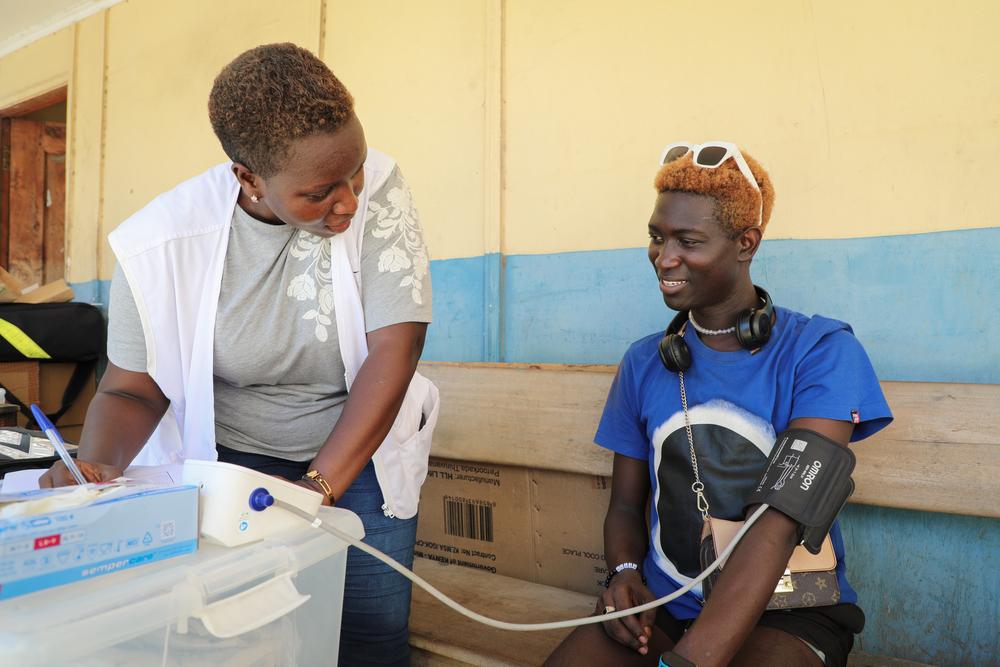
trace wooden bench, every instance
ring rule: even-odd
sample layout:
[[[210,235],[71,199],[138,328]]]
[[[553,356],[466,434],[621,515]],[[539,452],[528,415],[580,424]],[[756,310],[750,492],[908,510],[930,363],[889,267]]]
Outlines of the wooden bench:
[[[612,454],[591,443],[616,368],[609,366],[570,366],[510,364],[424,363],[420,370],[441,389],[441,412],[431,455],[442,458],[602,476],[611,475]],[[1000,439],[1000,386],[941,383],[883,382],[883,388],[895,415],[893,424],[854,450],[858,458],[853,503],[976,516],[1000,517]],[[415,587],[411,618],[411,637],[415,665],[539,665],[568,631],[513,634],[479,625],[444,607]],[[593,610],[594,596],[526,581],[417,559],[416,571],[467,606],[497,618],[527,622],[584,616]],[[851,666],[911,665],[915,663],[854,652]],[[940,466],[943,460],[963,460],[962,466]]]
[[[539,665],[566,635],[568,630],[521,633],[511,633],[488,628],[446,609],[421,590],[415,587],[411,615],[411,664],[415,667],[455,667],[473,665],[480,667],[519,667]],[[539,622],[590,615],[594,608],[594,596],[497,575],[487,577],[464,568],[417,561],[415,571],[464,605],[495,617],[526,622]],[[849,667],[922,667],[920,663],[855,651],[849,657]]]

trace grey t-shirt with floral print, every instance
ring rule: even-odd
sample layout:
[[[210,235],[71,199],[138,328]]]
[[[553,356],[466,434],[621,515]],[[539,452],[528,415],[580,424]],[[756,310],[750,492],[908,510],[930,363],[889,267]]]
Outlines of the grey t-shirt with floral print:
[[[214,346],[214,375],[216,442],[231,449],[299,461],[311,460],[325,441],[339,417],[347,395],[330,286],[330,241],[285,225],[272,225],[256,220],[237,206],[233,216],[217,313]],[[408,188],[397,167],[369,201],[361,255],[362,301],[367,332],[399,322],[431,322],[431,287],[422,228]],[[146,348],[140,320],[129,286],[120,267],[115,268],[109,302],[108,357],[116,366],[136,372],[146,372]]]

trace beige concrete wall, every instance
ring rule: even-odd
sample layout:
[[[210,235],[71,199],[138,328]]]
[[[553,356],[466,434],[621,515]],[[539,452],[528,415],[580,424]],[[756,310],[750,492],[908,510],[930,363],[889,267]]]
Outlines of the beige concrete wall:
[[[1000,25],[1000,4],[982,0],[945,6],[926,0],[899,3],[846,0],[842,3],[646,1],[617,3],[559,0],[371,0],[359,4],[328,0],[297,0],[278,5],[267,0],[173,1],[129,0],[0,59],[0,108],[70,82],[69,278],[74,281],[109,278],[113,263],[103,239],[108,231],[158,193],[223,158],[204,111],[207,94],[217,70],[239,52],[259,43],[290,40],[320,53],[354,93],[371,144],[397,157],[413,187],[435,259],[497,253],[537,253],[639,246],[652,199],[650,184],[658,151],[670,140],[725,138],[743,144],[769,168],[779,190],[770,238],[812,238],[871,236],[990,226],[1000,201],[993,155],[1000,144],[1000,82],[994,26]]]
[[[66,249],[67,277],[70,282],[92,281],[99,276],[100,256],[106,247],[101,224],[104,198],[103,177],[105,168],[104,155],[105,52],[107,14],[98,13],[74,25],[74,54],[69,92],[67,119],[68,131],[68,149],[66,228]]]
[[[354,94],[369,143],[395,156],[411,186],[425,227],[432,258],[472,256],[500,250],[500,129],[501,1],[425,0],[418,2],[374,0],[360,3],[331,2],[326,15],[325,60]]]
[[[643,224],[652,207],[651,182],[660,148],[673,140],[729,139],[746,147],[771,171],[778,197],[768,237],[818,238],[872,236],[995,225],[1000,196],[994,152],[1000,145],[1000,50],[994,37],[1000,18],[1000,4],[986,1],[943,4],[929,0],[904,2],[770,0],[766,2],[590,2],[510,0],[506,3],[504,89],[506,105],[505,212],[506,245],[511,254],[644,246]]]
[[[0,109],[69,83],[69,181],[67,191],[67,276],[71,283],[110,278],[115,263],[105,240],[110,230],[160,192],[225,158],[210,128],[206,108],[208,90],[221,67],[245,49],[265,42],[292,41],[316,51],[319,47],[321,0],[295,0],[280,7],[266,0],[215,0],[209,3],[192,0],[133,0],[113,7],[0,59]]]
[[[299,0],[278,5],[268,0],[175,0],[168,2],[141,0],[117,5],[110,9],[107,33],[106,132],[102,236],[162,191],[225,159],[207,117],[207,98],[217,72],[242,51],[262,43],[291,41],[315,51],[319,41],[319,2]],[[109,278],[114,264],[109,252],[103,252],[100,278]]]
[[[73,56],[74,32],[73,27],[67,27],[0,58],[0,109],[4,109],[68,84],[72,67]]]

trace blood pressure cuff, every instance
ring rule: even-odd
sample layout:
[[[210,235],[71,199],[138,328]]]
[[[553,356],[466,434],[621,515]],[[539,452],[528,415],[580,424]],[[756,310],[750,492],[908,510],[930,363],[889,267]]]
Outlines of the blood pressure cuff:
[[[837,516],[854,490],[854,484],[850,477],[855,465],[855,456],[849,449],[818,433],[805,429],[788,429],[779,435],[772,450],[768,466],[760,483],[748,499],[747,506],[764,503],[780,511],[799,523],[799,539],[812,554],[819,553],[823,541]]]

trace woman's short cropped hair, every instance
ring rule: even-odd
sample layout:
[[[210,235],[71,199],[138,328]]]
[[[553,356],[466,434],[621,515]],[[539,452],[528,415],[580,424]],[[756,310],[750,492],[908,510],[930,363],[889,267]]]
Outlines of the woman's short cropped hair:
[[[680,191],[709,196],[716,201],[716,217],[721,226],[734,238],[747,229],[756,226],[761,211],[761,232],[766,228],[773,208],[775,194],[769,175],[758,162],[741,149],[741,153],[751,170],[759,187],[763,203],[762,211],[757,193],[746,179],[733,159],[728,159],[717,168],[705,168],[695,165],[691,153],[662,166],[656,174],[654,185],[658,192]]]
[[[353,113],[353,97],[323,62],[309,51],[290,43],[260,45],[243,53],[223,68],[215,80],[209,98],[208,107],[211,124],[228,157],[264,177],[272,175],[283,167],[293,140],[320,132],[334,132],[344,125]]]

